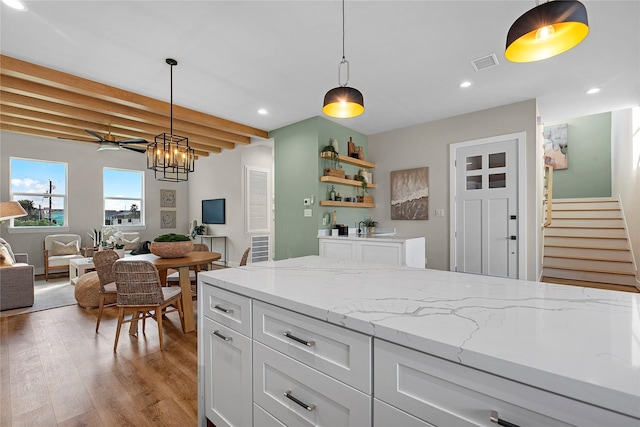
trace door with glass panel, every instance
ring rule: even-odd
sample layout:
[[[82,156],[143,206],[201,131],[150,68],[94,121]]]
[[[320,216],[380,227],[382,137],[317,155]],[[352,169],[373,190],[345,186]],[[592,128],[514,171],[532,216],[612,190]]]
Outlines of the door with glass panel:
[[[519,219],[518,204],[518,166],[517,157],[518,143],[516,139],[462,147],[456,150],[455,167],[455,271],[503,277],[518,278],[518,223]]]

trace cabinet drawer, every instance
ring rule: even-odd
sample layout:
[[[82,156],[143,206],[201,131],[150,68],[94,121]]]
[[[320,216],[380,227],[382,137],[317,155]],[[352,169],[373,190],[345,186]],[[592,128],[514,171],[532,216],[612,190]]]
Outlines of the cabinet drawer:
[[[202,295],[197,297],[202,299],[203,315],[224,325],[247,336],[251,337],[251,299],[219,288],[202,283]]]
[[[371,337],[277,307],[258,301],[254,301],[253,314],[253,338],[258,341],[347,384],[371,395]]]
[[[499,419],[521,426],[557,426],[578,425],[582,427],[591,426],[624,426],[637,425],[637,420],[549,392],[518,383],[487,373],[374,338],[374,383],[375,397],[421,419],[437,426],[497,426],[489,420],[492,411],[496,411]]]
[[[250,338],[205,317],[203,321],[204,330],[197,333],[204,333],[203,365],[205,389],[204,394],[205,416],[218,427],[237,427],[250,426],[252,422],[252,396],[251,353],[252,347]]]
[[[371,397],[357,390],[272,349],[254,341],[253,346],[253,401],[287,426],[360,427],[371,427]],[[285,393],[291,396],[286,398]]]
[[[259,406],[254,403],[254,426],[261,427],[287,427],[280,422],[271,415]]]
[[[406,427],[434,427],[433,425],[419,419],[385,403],[379,400],[374,398],[374,422],[373,427],[387,427],[391,426]]]

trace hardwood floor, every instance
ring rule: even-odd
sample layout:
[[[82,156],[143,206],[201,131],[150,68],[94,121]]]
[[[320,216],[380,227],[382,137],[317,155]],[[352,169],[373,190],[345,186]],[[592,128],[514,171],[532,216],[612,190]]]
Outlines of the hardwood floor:
[[[195,332],[183,334],[177,313],[169,313],[164,324],[165,351],[160,351],[156,322],[147,321],[146,334],[142,335],[141,326],[138,338],[127,335],[128,323],[122,330],[117,354],[113,353],[117,314],[116,308],[106,308],[101,322],[99,335],[94,333],[97,309],[85,310],[78,306],[64,307],[0,319],[0,426],[15,426],[180,426],[197,425],[197,338]]]

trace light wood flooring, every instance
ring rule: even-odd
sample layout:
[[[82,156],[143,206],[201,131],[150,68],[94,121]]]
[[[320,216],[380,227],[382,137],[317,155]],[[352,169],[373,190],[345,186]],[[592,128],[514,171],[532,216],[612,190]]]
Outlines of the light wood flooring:
[[[156,323],[148,320],[144,336],[140,330],[138,338],[127,335],[128,324],[123,326],[117,353],[113,353],[117,314],[117,308],[105,308],[99,334],[94,333],[97,309],[86,310],[76,305],[0,319],[0,426],[17,426],[197,426],[197,338],[195,332],[183,334],[177,313],[169,313],[164,324],[165,351],[160,351]]]

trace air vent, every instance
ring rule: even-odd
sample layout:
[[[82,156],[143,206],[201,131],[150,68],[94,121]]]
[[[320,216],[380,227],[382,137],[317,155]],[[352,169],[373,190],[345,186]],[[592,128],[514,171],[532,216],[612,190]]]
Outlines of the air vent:
[[[490,55],[486,56],[472,60],[471,63],[475,70],[478,71],[482,70],[498,65],[499,63],[495,54]]]

